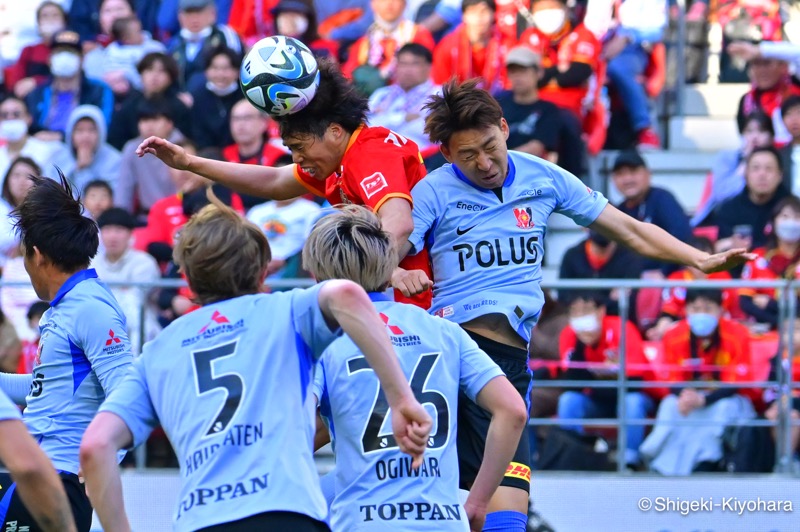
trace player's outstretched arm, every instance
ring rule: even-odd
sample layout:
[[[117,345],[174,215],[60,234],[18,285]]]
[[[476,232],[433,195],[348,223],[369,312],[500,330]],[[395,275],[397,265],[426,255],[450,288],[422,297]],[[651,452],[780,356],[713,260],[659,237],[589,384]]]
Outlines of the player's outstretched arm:
[[[72,532],[76,530],[74,519],[63,485],[51,462],[30,435],[22,422],[15,419],[0,421],[0,457],[17,485],[17,490],[23,502],[38,524],[47,532]]]
[[[226,186],[238,192],[260,197],[279,200],[295,198],[309,191],[294,178],[294,165],[277,168],[258,165],[252,165],[213,160],[188,154],[183,148],[159,137],[149,137],[140,144],[136,152],[139,158],[151,153],[172,168],[190,171]]]
[[[131,445],[133,441],[132,433],[122,419],[115,414],[108,412],[100,412],[89,425],[83,437],[80,449],[80,464],[86,484],[86,491],[105,531],[110,532],[130,532],[130,526],[125,512],[120,475],[117,458],[118,451]]]
[[[378,377],[391,409],[394,435],[401,450],[413,457],[414,468],[420,466],[432,425],[432,420],[425,410],[416,399],[400,366],[385,328],[368,296],[360,286],[350,281],[334,280],[326,283],[319,292],[320,308],[327,321],[334,325],[338,324],[359,348]]]
[[[465,504],[465,510],[469,518],[471,531],[481,531],[489,503],[515,454],[520,438],[528,419],[528,413],[524,401],[506,377],[500,376],[488,382],[477,395],[476,401],[479,406],[490,412],[492,416],[487,435],[483,461]]]
[[[607,205],[600,215],[590,227],[602,234],[622,244],[643,256],[660,261],[677,263],[697,268],[706,273],[729,270],[757,257],[743,248],[733,249],[719,254],[710,254],[701,251],[677,239],[656,225],[639,221],[623,213],[611,205]]]

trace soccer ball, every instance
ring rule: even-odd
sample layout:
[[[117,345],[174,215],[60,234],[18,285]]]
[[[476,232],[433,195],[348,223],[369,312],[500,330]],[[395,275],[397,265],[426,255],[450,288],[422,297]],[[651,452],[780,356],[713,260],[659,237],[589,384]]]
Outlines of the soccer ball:
[[[252,105],[273,116],[283,116],[297,112],[307,106],[314,96],[319,85],[320,77],[317,63],[310,49],[297,39],[284,36],[271,36],[258,41],[243,60],[240,71],[240,85],[245,96]]]

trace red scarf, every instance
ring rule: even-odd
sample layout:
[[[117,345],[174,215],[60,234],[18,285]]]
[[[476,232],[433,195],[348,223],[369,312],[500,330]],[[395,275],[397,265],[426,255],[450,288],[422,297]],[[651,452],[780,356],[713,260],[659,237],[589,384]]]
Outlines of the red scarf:
[[[504,73],[501,62],[507,52],[506,48],[502,43],[501,35],[494,29],[485,49],[485,60],[481,72],[476,72],[474,66],[473,47],[468,38],[463,24],[458,30],[458,45],[456,61],[456,78],[463,81],[476,77],[481,77],[483,82],[480,86],[493,94],[504,88]]]
[[[784,98],[795,92],[792,85],[790,77],[788,75],[778,83],[775,88],[766,90],[761,90],[754,87],[746,94],[743,104],[744,115],[747,116],[753,112],[759,110],[763,111],[767,116],[772,117],[775,110],[779,108]]]

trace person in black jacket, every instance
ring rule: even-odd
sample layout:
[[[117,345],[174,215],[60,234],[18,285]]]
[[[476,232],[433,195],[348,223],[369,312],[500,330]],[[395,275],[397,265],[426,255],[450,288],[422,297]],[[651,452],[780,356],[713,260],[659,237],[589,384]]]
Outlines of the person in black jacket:
[[[238,74],[239,58],[237,54],[224,46],[209,54],[205,70],[207,84],[191,92],[194,102],[191,115],[192,119],[192,130],[188,133],[200,150],[209,147],[223,148],[234,142],[230,130],[230,117],[233,106],[243,98],[238,82]]]
[[[158,100],[168,107],[174,120],[175,127],[187,137],[191,133],[190,110],[186,102],[191,102],[191,97],[188,93],[178,94],[178,82],[179,72],[177,63],[172,57],[163,53],[154,52],[145,55],[139,63],[137,69],[142,79],[142,92],[133,89],[120,108],[114,113],[108,134],[108,143],[121,150],[125,143],[139,135],[138,126],[138,110],[143,102],[152,102]]]

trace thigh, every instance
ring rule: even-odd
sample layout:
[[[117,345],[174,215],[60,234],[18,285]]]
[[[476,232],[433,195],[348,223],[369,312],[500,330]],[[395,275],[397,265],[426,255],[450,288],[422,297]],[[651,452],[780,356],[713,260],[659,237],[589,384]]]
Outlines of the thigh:
[[[298,532],[330,532],[329,527],[324,523],[305,515],[293,512],[282,512],[277,511],[261,513],[236,521],[204,528],[197,532],[250,532],[254,531],[267,532],[283,532],[287,531]]]

